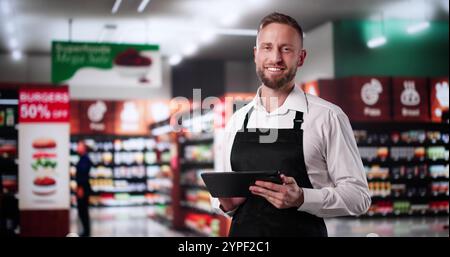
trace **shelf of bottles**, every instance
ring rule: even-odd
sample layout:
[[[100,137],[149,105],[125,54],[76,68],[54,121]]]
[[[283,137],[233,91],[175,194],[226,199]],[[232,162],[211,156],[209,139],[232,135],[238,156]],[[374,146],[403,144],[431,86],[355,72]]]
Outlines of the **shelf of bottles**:
[[[367,214],[369,216],[400,216],[423,215],[449,215],[449,152],[448,145],[449,139],[448,124],[418,123],[412,124],[404,123],[396,124],[374,124],[370,126],[361,124],[354,126],[354,133],[365,169],[372,200],[372,204]]]

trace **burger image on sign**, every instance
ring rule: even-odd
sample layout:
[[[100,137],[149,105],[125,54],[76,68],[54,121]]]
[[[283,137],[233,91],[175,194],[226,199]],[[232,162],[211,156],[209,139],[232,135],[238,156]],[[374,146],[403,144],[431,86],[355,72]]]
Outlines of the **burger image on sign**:
[[[55,152],[56,146],[56,142],[52,139],[44,138],[40,138],[33,141],[32,145],[34,152],[32,158],[33,162],[32,162],[31,166],[36,175],[34,181],[33,179],[32,191],[35,195],[44,196],[50,195],[56,193],[56,180],[54,179],[55,173],[55,169],[57,165],[56,153]]]

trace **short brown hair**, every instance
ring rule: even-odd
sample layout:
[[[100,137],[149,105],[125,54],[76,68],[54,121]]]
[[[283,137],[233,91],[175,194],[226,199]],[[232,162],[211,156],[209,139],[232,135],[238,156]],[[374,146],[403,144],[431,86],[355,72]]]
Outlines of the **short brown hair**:
[[[259,34],[260,30],[261,30],[268,25],[272,23],[277,23],[289,25],[297,31],[300,37],[300,42],[303,43],[303,30],[296,20],[293,18],[287,15],[280,13],[274,12],[264,17],[260,22],[257,32]]]

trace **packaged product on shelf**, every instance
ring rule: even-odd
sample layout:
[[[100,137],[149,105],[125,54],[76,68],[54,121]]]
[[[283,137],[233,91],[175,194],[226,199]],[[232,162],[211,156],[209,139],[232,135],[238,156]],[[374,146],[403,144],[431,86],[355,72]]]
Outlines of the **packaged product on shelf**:
[[[189,213],[186,216],[185,221],[185,225],[190,228],[203,234],[210,236],[218,236],[219,234],[217,228],[220,227],[220,222],[210,215],[205,214]],[[211,227],[211,223],[213,223],[213,228]]]
[[[389,155],[389,151],[387,147],[379,147],[377,150],[377,157],[382,160],[385,160]]]
[[[204,145],[189,145],[185,147],[185,151],[184,155],[185,159],[190,161],[205,162],[212,162],[214,157],[212,145],[210,144],[206,144]]]
[[[166,163],[170,162],[170,161],[172,157],[171,153],[169,152],[171,151],[164,151],[166,152],[162,152],[161,157],[161,161],[164,162],[168,162]]]
[[[113,156],[111,152],[106,152],[102,153],[102,160],[104,164],[108,165],[112,163]]]
[[[391,191],[392,195],[396,196],[396,197],[405,195],[406,191],[406,184],[392,184],[391,187]]]
[[[426,138],[426,132],[423,130],[408,130],[410,131],[405,131],[401,133],[401,141],[404,143],[421,143],[425,142]]]
[[[390,152],[391,159],[395,160],[411,160],[414,158],[415,154],[415,148],[413,147],[392,147],[391,150],[391,154]],[[420,150],[416,153],[420,154]]]
[[[377,155],[377,148],[375,147],[358,147],[358,148],[360,152],[361,158],[364,160],[371,161],[375,159],[376,159]]]
[[[365,130],[353,130],[354,136],[357,144],[362,143],[368,142],[367,141],[367,131]]]
[[[147,178],[153,178],[157,176],[157,175],[160,171],[160,167],[156,165],[152,165],[154,166],[147,166],[146,169]]]
[[[425,148],[423,147],[416,147],[414,150],[414,158],[419,159],[417,160],[422,160],[424,159],[426,154],[425,153]]]
[[[157,156],[156,152],[152,151],[150,152],[145,152],[145,157],[144,155],[145,163],[148,164],[153,164],[157,162]]]
[[[106,167],[101,165],[96,167],[91,168],[90,172],[90,176],[96,178],[102,177],[107,178],[113,177],[112,176],[112,170],[110,167]]]
[[[448,160],[448,150],[446,150],[444,146],[432,146],[434,147],[429,147],[427,150],[427,158],[431,160]]]
[[[391,137],[390,135],[391,142],[395,144],[399,142],[400,140],[400,132],[396,131],[392,131],[394,132],[391,132]]]
[[[445,178],[449,178],[449,166],[448,164],[446,165],[431,165],[430,168],[430,176],[433,178],[438,178],[442,177]]]
[[[173,185],[172,180],[171,180],[167,178],[156,178],[152,179],[148,179],[147,182],[147,190],[150,191],[163,191],[170,192],[171,189]]]
[[[410,209],[411,213],[416,214],[426,214],[429,207],[428,204],[411,204]]]
[[[411,205],[409,201],[395,201],[393,204],[393,209],[394,213],[398,215],[401,214],[408,214],[410,211],[410,207]]]
[[[441,134],[440,131],[427,131],[426,135],[427,139],[429,142],[434,144],[435,143],[441,138]]]

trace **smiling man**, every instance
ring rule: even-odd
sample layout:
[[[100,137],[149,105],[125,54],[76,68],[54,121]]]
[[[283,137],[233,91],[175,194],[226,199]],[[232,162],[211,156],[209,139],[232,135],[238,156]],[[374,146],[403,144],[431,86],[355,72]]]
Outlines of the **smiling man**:
[[[303,30],[294,19],[284,14],[272,13],[262,19],[258,31],[254,55],[257,74],[262,83],[253,101],[236,112],[227,124],[225,140],[225,170],[234,172],[249,171],[275,170],[281,172],[281,184],[259,181],[249,189],[253,195],[246,198],[213,198],[213,206],[225,212],[233,218],[229,236],[327,236],[327,230],[323,218],[348,215],[360,215],[367,211],[371,202],[364,170],[348,118],[339,107],[317,97],[305,93],[294,82],[297,69],[303,65],[307,54],[303,47]],[[273,140],[268,143],[261,140],[268,135],[274,135]]]

